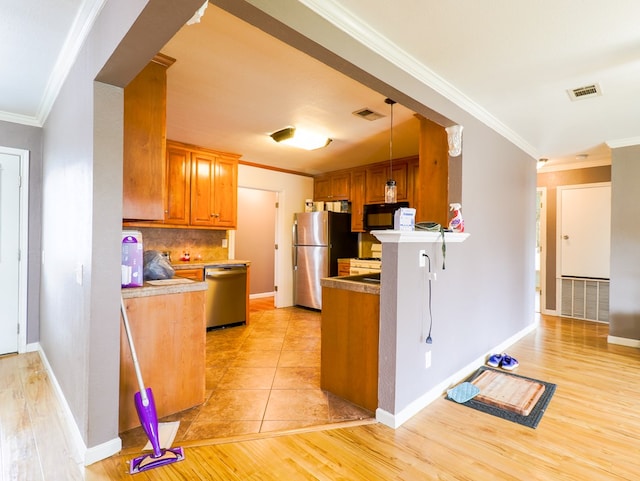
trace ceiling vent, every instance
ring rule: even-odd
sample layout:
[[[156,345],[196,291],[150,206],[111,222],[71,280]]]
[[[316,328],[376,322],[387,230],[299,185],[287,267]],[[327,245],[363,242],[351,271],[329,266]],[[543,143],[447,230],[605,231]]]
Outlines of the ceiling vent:
[[[569,96],[572,101],[589,98],[600,96],[602,95],[601,87],[597,84],[589,85],[573,89],[567,90]]]
[[[373,121],[384,117],[384,115],[373,111],[367,108],[364,108],[353,112],[351,112],[355,115],[369,121]]]

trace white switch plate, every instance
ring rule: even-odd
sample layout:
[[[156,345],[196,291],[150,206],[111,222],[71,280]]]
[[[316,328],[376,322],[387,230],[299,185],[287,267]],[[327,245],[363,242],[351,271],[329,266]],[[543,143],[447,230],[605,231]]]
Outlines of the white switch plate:
[[[228,247],[228,243],[227,239],[222,239],[222,246],[223,248],[227,248]]]
[[[426,353],[425,351],[425,368],[429,368],[431,365],[431,351],[427,351]]]
[[[82,285],[83,283],[83,266],[84,265],[80,264],[76,267],[76,273],[75,271],[76,277],[76,282],[78,285]]]

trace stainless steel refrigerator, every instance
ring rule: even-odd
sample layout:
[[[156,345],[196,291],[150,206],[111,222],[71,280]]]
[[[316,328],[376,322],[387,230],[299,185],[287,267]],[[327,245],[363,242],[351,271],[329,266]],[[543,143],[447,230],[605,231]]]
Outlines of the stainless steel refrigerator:
[[[294,304],[318,310],[322,308],[321,289],[320,281],[322,278],[336,276],[338,269],[337,258],[352,258],[358,256],[358,240],[357,233],[351,233],[351,214],[326,211],[320,212],[300,213],[294,214],[293,235],[293,270]]]

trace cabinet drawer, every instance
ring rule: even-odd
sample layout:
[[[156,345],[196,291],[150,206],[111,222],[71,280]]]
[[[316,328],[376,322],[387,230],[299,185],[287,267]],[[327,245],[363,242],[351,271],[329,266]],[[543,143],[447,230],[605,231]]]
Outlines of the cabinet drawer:
[[[197,268],[193,269],[175,269],[175,277],[181,277],[191,279],[196,281],[200,281],[200,282],[204,280],[204,268]]]

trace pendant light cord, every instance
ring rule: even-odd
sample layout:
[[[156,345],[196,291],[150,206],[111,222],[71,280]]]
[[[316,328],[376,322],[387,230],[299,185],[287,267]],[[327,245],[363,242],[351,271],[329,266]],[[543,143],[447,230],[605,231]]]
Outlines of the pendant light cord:
[[[393,121],[393,106],[396,102],[388,97],[384,102],[390,105],[390,133],[389,146],[390,170],[389,179],[393,179]]]

